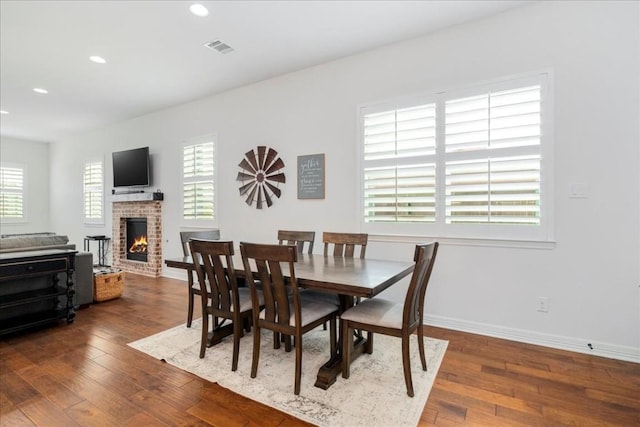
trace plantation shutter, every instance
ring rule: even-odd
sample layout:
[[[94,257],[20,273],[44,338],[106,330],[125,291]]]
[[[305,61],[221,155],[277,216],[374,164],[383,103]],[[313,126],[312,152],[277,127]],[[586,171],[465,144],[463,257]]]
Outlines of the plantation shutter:
[[[0,167],[0,217],[5,218],[11,218],[18,219],[24,217],[24,170],[20,167]]]
[[[84,192],[84,212],[85,220],[98,220],[103,218],[103,209],[104,205],[103,190],[103,162],[87,162],[85,165],[83,184]]]
[[[435,222],[435,186],[436,114],[435,103],[413,107],[365,114],[363,126],[364,140],[363,197],[365,222]]]
[[[183,147],[183,215],[184,219],[194,220],[199,219],[213,219],[214,215],[214,146],[213,142],[206,142],[206,143],[187,145]]]
[[[446,178],[445,219],[447,224],[462,223],[487,223],[540,225],[541,137],[541,85],[534,85],[510,90],[490,92],[470,97],[447,100],[445,104],[445,174]]]

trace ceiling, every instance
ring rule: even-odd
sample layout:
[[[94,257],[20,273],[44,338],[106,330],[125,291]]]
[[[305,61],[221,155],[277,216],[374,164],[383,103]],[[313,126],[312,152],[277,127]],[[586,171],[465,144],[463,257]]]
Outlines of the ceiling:
[[[189,6],[196,1],[119,1],[0,0],[0,109],[9,113],[0,115],[0,134],[6,137],[47,142],[61,140],[73,134],[94,129],[280,75],[501,12],[529,2],[507,0],[387,1],[199,1],[211,12],[205,18],[190,14]],[[204,47],[205,42],[221,40],[235,50],[224,55]],[[95,64],[88,59],[92,54],[106,58],[106,64]],[[38,94],[32,90],[37,87],[47,89],[49,94]]]

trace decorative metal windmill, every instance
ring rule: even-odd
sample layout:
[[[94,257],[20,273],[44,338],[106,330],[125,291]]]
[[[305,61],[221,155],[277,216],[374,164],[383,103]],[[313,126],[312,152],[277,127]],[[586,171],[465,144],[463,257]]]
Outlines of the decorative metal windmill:
[[[240,171],[237,176],[237,181],[241,181],[239,192],[241,196],[247,195],[245,202],[250,206],[254,204],[257,209],[262,209],[265,202],[267,208],[273,205],[273,196],[280,198],[282,190],[278,187],[278,183],[286,183],[285,174],[281,171],[285,166],[283,161],[279,158],[276,150],[263,146],[258,146],[255,150],[251,150],[245,153],[245,158],[239,163]]]

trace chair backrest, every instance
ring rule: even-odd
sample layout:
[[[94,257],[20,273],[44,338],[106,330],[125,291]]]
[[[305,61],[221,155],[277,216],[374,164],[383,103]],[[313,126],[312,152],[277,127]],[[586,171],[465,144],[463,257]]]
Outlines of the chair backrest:
[[[209,229],[211,230],[191,231],[184,231],[180,232],[180,236],[183,250],[183,256],[189,256],[191,253],[189,247],[189,239],[210,240],[220,240],[220,231],[217,229]]]
[[[330,253],[329,249],[331,244],[334,244],[332,255],[353,258],[356,246],[360,246],[360,253],[359,258],[365,258],[365,255],[368,238],[368,234],[360,233],[347,233],[323,232],[324,256],[328,256]]]
[[[296,245],[298,249],[298,253],[304,253],[304,244],[308,242],[308,248],[307,253],[312,255],[315,238],[315,231],[300,231],[278,230],[278,240],[280,245],[285,244],[292,245]]]
[[[241,241],[240,246],[245,272],[251,291],[253,306],[257,307],[257,291],[251,267],[251,262],[255,263],[264,299],[264,320],[272,325],[280,325],[286,327],[292,327],[291,318],[292,310],[295,317],[295,325],[301,325],[300,308],[297,283],[295,276],[294,264],[297,260],[297,248],[293,245],[276,245],[245,243]],[[282,263],[287,263],[289,271],[282,271]],[[284,275],[288,273],[290,280],[285,282]],[[293,308],[290,303],[290,295],[293,300]]]
[[[190,251],[194,260],[200,259],[201,262],[194,262],[194,267],[201,285],[201,294],[204,301],[208,301],[213,309],[224,312],[231,312],[232,307],[239,307],[239,301],[235,271],[232,257],[234,253],[233,242],[229,241],[216,241],[192,239],[189,241]]]
[[[405,299],[403,313],[403,328],[411,329],[420,323],[423,317],[425,294],[434,264],[439,244],[437,241],[432,243],[419,245],[416,246],[414,256],[415,266],[414,270]]]

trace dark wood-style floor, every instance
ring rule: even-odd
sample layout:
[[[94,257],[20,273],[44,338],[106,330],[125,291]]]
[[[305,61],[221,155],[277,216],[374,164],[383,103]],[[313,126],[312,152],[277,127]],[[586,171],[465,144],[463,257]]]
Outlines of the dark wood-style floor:
[[[75,322],[0,340],[0,425],[5,426],[207,426],[298,426],[306,424],[283,413],[247,399],[128,347],[127,343],[183,323],[186,317],[186,295],[185,282],[165,278],[155,279],[127,274],[125,295],[120,299],[94,305],[77,313]],[[640,364],[636,364],[556,350],[454,331],[428,327],[425,334],[450,341],[448,349],[420,421],[421,426],[477,425],[481,426],[640,425]]]

